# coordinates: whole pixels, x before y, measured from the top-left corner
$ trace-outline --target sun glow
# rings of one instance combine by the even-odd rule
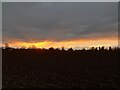
[[[18,41],[11,43],[10,42],[9,46],[14,47],[20,47],[24,48],[22,47],[27,48],[34,48],[32,47],[37,48],[43,48],[47,46],[48,44],[53,43],[49,41],[35,42],[24,42],[20,41],[16,42]]]
[[[60,48],[64,46],[66,48],[70,48],[72,47],[73,49],[78,48],[86,48],[103,46],[107,47],[111,46],[113,47],[118,45],[118,40],[115,38],[111,38],[113,39],[95,39],[97,40],[89,39],[90,40],[86,39],[81,39],[73,40],[59,41],[60,42],[56,41],[51,41],[47,40],[43,41],[31,42],[15,41],[13,41],[9,43],[8,43],[10,47],[15,47],[22,48],[20,47],[29,48],[45,48],[47,49],[51,47],[56,48]]]

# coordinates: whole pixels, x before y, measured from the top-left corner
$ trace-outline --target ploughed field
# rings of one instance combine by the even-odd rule
[[[102,51],[96,50],[90,50],[86,51],[82,50],[71,51],[73,50],[68,51],[60,50],[44,50],[35,49],[37,50],[26,49],[28,50],[16,49],[11,50],[7,49],[3,49],[2,52],[2,71],[3,76],[2,77],[3,89],[6,88],[120,88],[119,67],[118,69],[119,64],[118,57],[118,50],[100,50]]]

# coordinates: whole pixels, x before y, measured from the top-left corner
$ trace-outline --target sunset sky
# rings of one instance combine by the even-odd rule
[[[35,2],[37,3],[31,2],[22,2],[16,2],[18,3],[12,2],[3,2],[2,5],[2,33],[3,37],[2,40],[3,44],[6,43],[13,47],[30,47],[34,44],[36,47],[45,48],[53,47],[56,48],[60,48],[64,46],[66,48],[72,47],[73,48],[86,48],[94,46],[94,47],[103,46],[110,46],[115,47],[113,46],[118,46],[118,3],[116,2],[89,2],[84,3],[80,2],[75,2],[77,3],[69,2],[52,3],[50,2]]]

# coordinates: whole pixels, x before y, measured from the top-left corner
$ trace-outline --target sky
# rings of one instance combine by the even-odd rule
[[[13,47],[32,47],[30,46],[34,45],[37,47],[44,48],[55,47],[55,48],[59,47],[63,47],[63,46],[67,48],[71,47],[76,48],[84,47],[85,48],[95,46],[95,47],[102,46],[117,46],[118,44],[118,3],[116,2],[84,2],[86,3],[80,2],[15,2],[3,2],[2,5],[2,33],[3,37],[2,40],[3,44],[6,43]]]

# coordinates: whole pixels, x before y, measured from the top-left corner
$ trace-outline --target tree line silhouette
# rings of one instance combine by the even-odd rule
[[[2,79],[3,85],[3,89],[10,88],[120,88],[119,66],[119,58],[120,48],[116,47],[117,48],[113,48],[109,47],[109,49],[104,49],[106,48],[102,47],[97,48],[93,47],[87,50],[85,49],[79,50],[75,50],[71,48],[67,50],[64,49],[64,47],[55,49],[52,47],[48,49],[40,48],[39,49],[35,48],[27,48],[29,49],[22,48],[18,49],[12,48],[7,44],[2,49],[2,61],[3,81]]]
[[[24,49],[22,50],[29,49],[33,49],[46,50],[52,50],[50,51],[56,50],[60,50],[60,48],[56,48],[50,47],[49,49],[41,48],[36,48],[35,45],[32,45],[32,47],[25,48],[25,47],[18,48],[10,47],[8,43],[5,43],[4,47],[1,48],[3,49],[7,49],[11,50],[16,49]],[[113,47],[115,48],[109,47],[107,48],[109,49],[107,49],[103,46],[101,47],[92,47],[88,49],[84,49],[86,48],[81,49],[81,50],[85,51],[86,50],[93,50],[97,51],[97,50],[101,51],[102,49],[102,51],[106,50],[110,50],[111,52],[111,50],[115,50],[119,51],[120,49],[119,47]],[[72,47],[70,49],[69,47],[67,51],[74,51]],[[61,46],[61,51],[65,51],[64,45],[62,48]],[[78,49],[77,48],[77,50],[78,50]],[[80,50],[80,49],[79,49],[79,50]]]

